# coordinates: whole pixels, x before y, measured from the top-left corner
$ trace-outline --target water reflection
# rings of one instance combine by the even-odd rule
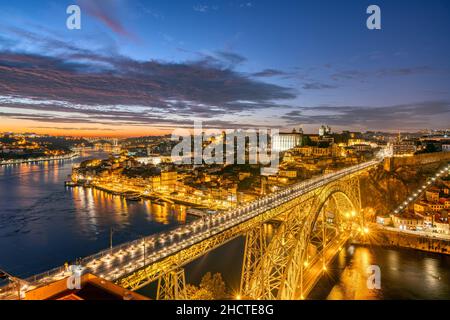
[[[27,164],[0,167],[0,240],[2,244],[2,251],[0,255],[0,266],[21,278],[49,269],[80,257],[88,255],[108,247],[110,228],[114,229],[114,245],[147,235],[160,232],[186,222],[186,208],[175,205],[159,205],[150,201],[130,202],[120,197],[111,195],[95,189],[65,188],[64,183],[71,171],[73,165],[92,157],[105,157],[105,155],[90,155],[77,161],[70,160]]]
[[[310,298],[317,299],[328,299],[333,300],[338,299],[353,300],[392,299],[450,299],[450,257],[408,250],[396,250],[380,248],[356,247],[352,256],[348,251],[342,251],[330,269],[330,273],[326,278],[322,279],[312,293]],[[370,290],[367,286],[368,273],[366,268],[371,265],[378,265],[381,270],[381,290]]]
[[[76,187],[67,189],[72,195],[73,204],[76,209],[76,215],[79,231],[85,233],[98,234],[102,229],[101,217],[106,215],[110,222],[116,226],[115,228],[119,230],[129,226],[135,214],[145,213],[145,217],[148,222],[155,222],[163,225],[182,224],[186,223],[186,207],[179,205],[173,205],[165,203],[161,204],[155,203],[149,200],[144,200],[137,202],[130,202],[122,197],[110,194],[96,189]]]

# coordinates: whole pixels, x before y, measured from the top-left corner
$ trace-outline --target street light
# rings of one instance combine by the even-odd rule
[[[112,255],[113,247],[113,236],[114,230],[111,226],[110,231],[110,251]]]

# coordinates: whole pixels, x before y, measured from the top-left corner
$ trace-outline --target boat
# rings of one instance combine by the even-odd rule
[[[163,206],[167,203],[163,200],[161,199],[157,199],[152,202],[155,204],[157,204]]]
[[[129,201],[141,201],[142,199],[141,194],[140,194],[136,192],[126,192],[124,195],[125,199]]]
[[[193,208],[188,208],[186,212],[188,216],[189,215],[202,218],[203,217],[208,216],[208,213],[202,210]]]
[[[127,199],[125,200],[132,201],[140,201],[142,200],[141,196],[129,196],[125,198]]]
[[[79,185],[75,182],[71,181],[65,181],[65,186],[68,187],[76,187]]]

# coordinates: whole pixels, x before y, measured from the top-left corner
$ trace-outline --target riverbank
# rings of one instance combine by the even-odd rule
[[[388,248],[400,248],[411,249],[420,251],[450,255],[450,240],[429,236],[418,235],[410,233],[400,232],[381,228],[377,228],[372,230],[370,237],[362,238],[353,242],[357,244],[377,246]]]
[[[148,194],[141,191],[134,190],[130,189],[125,189],[117,190],[116,188],[110,187],[106,185],[99,185],[94,183],[66,181],[65,184],[66,187],[73,187],[92,188],[106,193],[114,196],[118,196],[124,198],[128,200],[136,201],[145,200],[150,200],[156,203],[164,203],[181,205],[187,207],[194,209],[207,210],[208,208],[207,206],[183,200],[178,197],[164,195],[154,194]],[[189,215],[196,216],[198,215],[193,214]]]
[[[69,154],[61,156],[46,157],[42,157],[29,159],[24,159],[4,160],[0,160],[0,166],[11,165],[23,164],[30,163],[37,163],[49,161],[70,160],[76,158],[80,156],[80,154],[76,152],[74,152]]]

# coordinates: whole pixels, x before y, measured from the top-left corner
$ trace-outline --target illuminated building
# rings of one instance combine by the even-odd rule
[[[322,125],[319,130],[319,136],[324,137],[322,136],[329,135],[331,134],[331,128],[328,126],[326,126]]]
[[[402,141],[393,143],[392,148],[393,153],[394,157],[396,157],[413,156],[417,149],[414,141],[408,140],[404,140]]]
[[[295,130],[291,133],[281,133],[273,138],[272,145],[273,151],[277,152],[281,152],[289,150],[302,144],[303,133],[297,133]]]

